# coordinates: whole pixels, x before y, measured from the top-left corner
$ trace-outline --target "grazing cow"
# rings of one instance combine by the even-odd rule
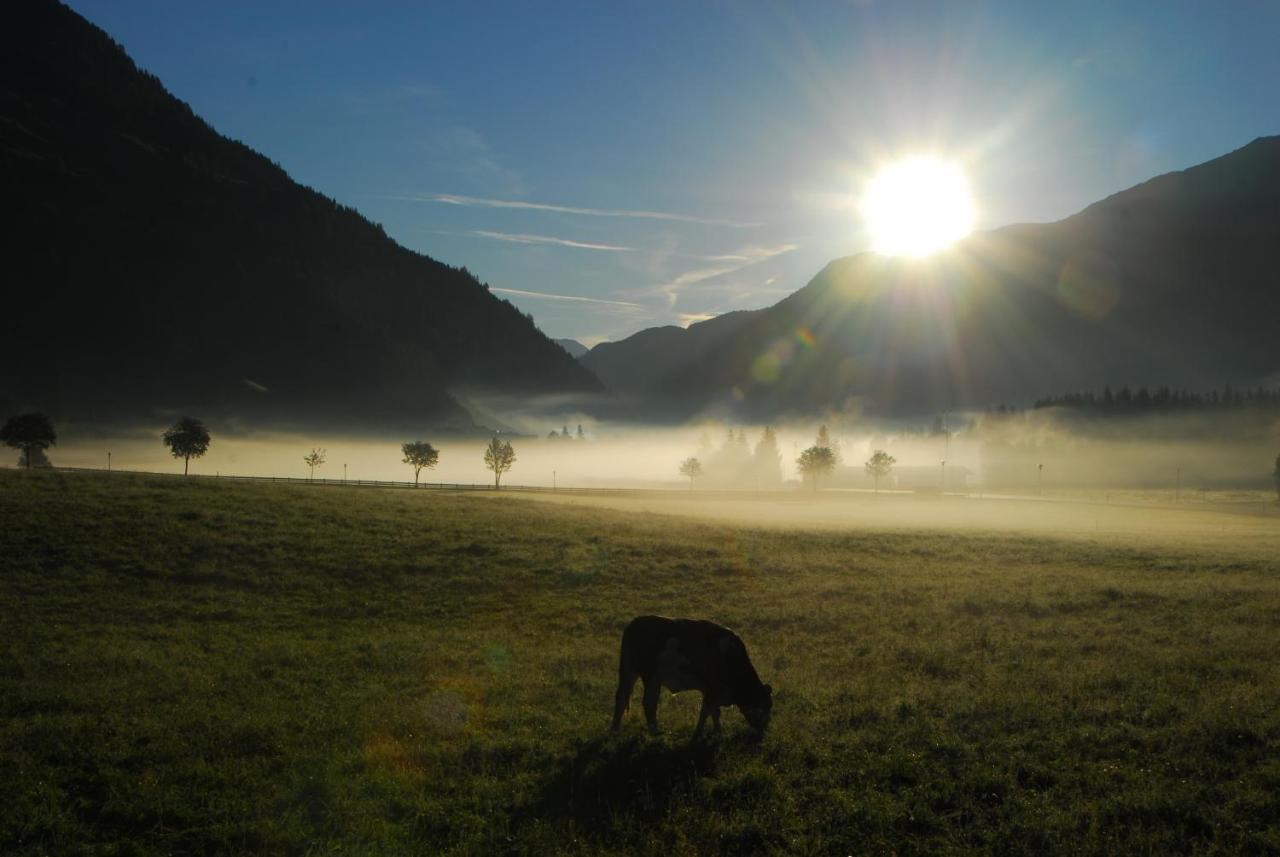
[[[716,731],[720,729],[721,706],[736,705],[753,728],[763,733],[769,721],[772,704],[772,688],[760,681],[741,639],[729,629],[710,621],[650,616],[636,617],[623,632],[612,730],[617,731],[627,710],[636,680],[644,682],[644,711],[650,732],[657,734],[657,712],[660,690],[664,686],[674,693],[698,689],[704,696],[695,735],[700,734],[709,715]]]

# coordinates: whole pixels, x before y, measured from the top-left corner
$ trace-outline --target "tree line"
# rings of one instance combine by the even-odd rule
[[[690,481],[690,491],[697,480],[711,473],[720,475],[720,485],[730,487],[772,487],[782,483],[781,460],[776,433],[766,425],[753,452],[749,448],[745,430],[729,429],[728,437],[706,464],[697,456],[687,457],[679,465],[679,473]],[[796,461],[803,482],[808,482],[815,492],[822,478],[830,475],[842,461],[839,442],[832,440],[825,424],[819,428],[813,445],[802,451]],[[890,473],[897,460],[882,450],[875,450],[863,467],[873,479],[877,492],[880,480]],[[704,437],[703,448],[710,448],[709,440]]]
[[[0,429],[0,442],[19,451],[19,467],[51,467],[45,451],[57,444],[57,435],[51,420],[44,413],[33,412],[10,416]],[[183,460],[184,475],[189,475],[190,461],[206,455],[212,441],[209,430],[201,420],[183,416],[161,435],[162,443],[174,458]],[[515,465],[516,453],[510,442],[494,436],[484,451],[483,458],[486,468],[494,473],[495,489],[500,488],[501,477]],[[421,470],[434,468],[439,460],[439,451],[429,442],[418,440],[402,444],[403,462],[413,468],[415,488],[419,483]],[[327,450],[314,447],[302,460],[309,469],[309,478],[314,480],[315,470],[327,463]]]
[[[1099,394],[1091,391],[1071,393],[1039,399],[1032,404],[1034,409],[1058,407],[1102,415],[1126,415],[1148,413],[1248,410],[1280,411],[1280,388],[1270,389],[1261,386],[1239,392],[1228,384],[1221,391],[1215,390],[1205,393],[1177,390],[1164,386],[1151,390],[1144,386],[1134,391],[1125,385],[1114,393],[1109,385]]]

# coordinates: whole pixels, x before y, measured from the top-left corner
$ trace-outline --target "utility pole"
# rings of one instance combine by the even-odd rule
[[[1043,463],[1038,463],[1038,496],[1043,496]]]
[[[343,468],[344,466],[344,474],[343,479],[344,485],[347,481],[347,467],[348,467],[347,463],[344,463]]]
[[[112,453],[108,450],[107,457],[107,470],[110,471],[112,470],[111,459]]]
[[[942,459],[940,463],[941,471],[941,489],[944,493],[946,489],[946,481],[945,472],[946,460]]]
[[[556,476],[556,472],[554,469],[553,471],[553,490],[554,492],[557,488]]]
[[[1179,502],[1180,496],[1181,468],[1179,464],[1176,471],[1175,494],[1175,503]]]

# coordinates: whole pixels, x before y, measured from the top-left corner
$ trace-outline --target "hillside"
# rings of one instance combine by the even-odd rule
[[[569,338],[558,338],[553,341],[576,359],[587,353],[589,349],[584,345],[576,340]]]
[[[0,173],[10,225],[4,236],[6,279],[15,286],[0,325],[0,407],[41,407],[61,419],[103,423],[160,419],[182,410],[216,418],[292,424],[327,423],[362,428],[391,424],[467,428],[472,420],[449,393],[453,390],[535,393],[593,391],[598,382],[511,304],[494,296],[472,275],[401,247],[358,213],[292,181],[283,169],[240,143],[221,136],[133,62],[106,34],[63,6],[41,0],[18,0],[0,10]]]
[[[1070,389],[1150,385],[1196,389],[1275,382],[1280,363],[1280,139],[1271,136],[1201,166],[1155,178],[1054,224],[1012,226],[973,235],[947,252],[923,261],[897,260],[866,254],[833,261],[800,290],[772,307],[751,314],[730,335],[698,352],[661,365],[661,377],[645,379],[650,411],[661,407],[677,418],[709,413],[761,419],[852,406],[891,416],[1030,401]],[[680,353],[699,337],[691,330],[646,330],[610,347],[616,365],[634,365],[660,331],[668,354]],[[615,372],[597,369],[606,383],[626,388]]]

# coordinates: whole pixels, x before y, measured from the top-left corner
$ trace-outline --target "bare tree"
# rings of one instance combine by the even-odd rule
[[[169,448],[173,457],[184,459],[184,476],[189,473],[189,459],[203,456],[207,451],[210,444],[209,432],[200,420],[188,417],[183,417],[165,432],[162,438],[165,446]]]
[[[819,477],[830,474],[834,469],[836,464],[835,455],[829,447],[817,446],[815,445],[803,451],[796,461],[803,479],[811,479],[813,491],[817,490]]]
[[[56,434],[49,418],[44,413],[27,413],[10,417],[0,429],[0,441],[11,447],[21,450],[21,457],[25,462],[25,466],[30,469],[34,460],[38,464],[43,457],[43,453],[49,446],[56,445]]]
[[[679,472],[690,480],[690,490],[693,489],[694,480],[702,475],[703,470],[702,465],[699,459],[695,457],[691,457],[684,460],[679,467]]]
[[[502,474],[510,470],[516,460],[516,456],[510,442],[505,442],[495,436],[485,450],[484,455],[484,461],[487,467],[495,473],[495,490],[500,489],[500,481]]]
[[[303,457],[304,463],[308,465],[310,469],[310,474],[309,479],[314,479],[314,470],[326,463],[326,450],[322,448],[314,448],[310,454]]]
[[[881,478],[888,475],[896,462],[895,458],[882,450],[876,450],[864,466],[867,473],[873,477],[876,492],[878,493],[878,486]]]
[[[439,453],[430,443],[421,441],[402,444],[403,462],[413,467],[415,474],[415,488],[418,484],[420,472],[422,468],[434,468],[438,461]]]

